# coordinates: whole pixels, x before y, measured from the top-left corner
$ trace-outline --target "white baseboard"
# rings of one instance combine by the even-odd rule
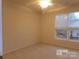
[[[34,43],[28,46],[20,47],[15,49],[9,50],[11,51],[4,52],[3,56],[4,55],[5,55],[12,52],[17,51],[17,50],[25,48],[38,44],[39,43]]]

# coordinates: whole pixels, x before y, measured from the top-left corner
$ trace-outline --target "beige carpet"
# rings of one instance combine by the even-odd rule
[[[78,51],[74,51],[61,48],[48,45],[44,44],[36,44],[38,45],[34,45],[30,47],[21,49],[11,53],[4,55],[4,59],[79,59],[79,52]],[[63,51],[63,54],[62,54],[58,52]]]

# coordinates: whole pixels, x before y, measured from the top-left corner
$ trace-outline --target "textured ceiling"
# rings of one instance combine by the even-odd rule
[[[25,7],[31,8],[33,11],[41,13],[42,9],[40,7],[37,2],[39,0],[7,0],[12,4],[13,3],[14,4],[21,5]],[[54,6],[52,6],[49,8],[48,9],[54,8],[53,9],[62,7],[63,6],[69,6],[74,4],[78,4],[79,2],[79,0],[52,0],[52,3],[54,3]]]

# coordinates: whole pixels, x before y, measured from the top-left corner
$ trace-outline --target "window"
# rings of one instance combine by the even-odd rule
[[[55,22],[56,34],[56,38],[65,39],[75,40],[79,40],[79,12],[72,12],[74,13],[70,13],[58,15],[57,14]]]
[[[79,39],[79,30],[72,30],[71,32],[70,39]]]
[[[59,29],[55,31],[58,33],[56,33],[57,37],[61,39],[62,38],[63,39],[67,38],[67,34],[66,30],[64,30],[60,29],[59,31]]]
[[[68,17],[69,17],[69,25],[67,26],[74,28],[79,28],[79,12],[74,12],[76,13],[70,13]]]

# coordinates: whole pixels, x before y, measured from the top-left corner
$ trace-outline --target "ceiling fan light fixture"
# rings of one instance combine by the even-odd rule
[[[40,7],[43,8],[47,8],[49,6],[53,5],[51,1],[52,0],[40,0],[39,3]]]

